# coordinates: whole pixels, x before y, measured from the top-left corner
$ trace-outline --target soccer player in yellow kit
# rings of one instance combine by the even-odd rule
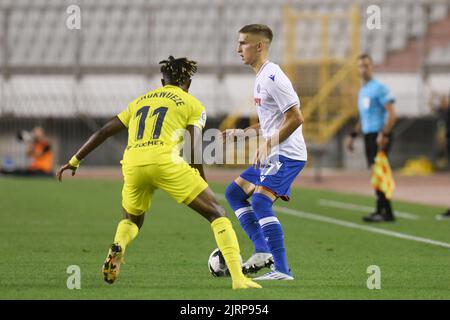
[[[118,225],[114,239],[102,268],[105,282],[112,283],[117,279],[126,248],[137,235],[143,223],[145,212],[150,206],[153,193],[158,188],[168,192],[178,203],[184,203],[207,219],[210,223],[218,246],[224,257],[231,275],[233,289],[262,288],[259,284],[244,276],[240,263],[240,251],[238,241],[230,220],[225,216],[225,212],[216,199],[213,191],[209,188],[204,175],[202,164],[189,164],[181,158],[179,150],[183,137],[179,135],[180,129],[186,129],[192,137],[201,137],[201,133],[206,121],[205,108],[196,98],[188,93],[191,82],[191,78],[197,69],[196,62],[183,58],[176,59],[171,56],[166,60],[161,62],[162,82],[163,86],[139,97],[130,103],[127,108],[92,135],[68,162],[59,169],[56,176],[61,181],[64,170],[71,170],[74,175],[82,159],[108,138],[127,128],[128,132],[128,143],[121,162],[124,181],[122,192],[122,203],[124,218]],[[191,139],[191,154],[202,152],[201,144],[197,143],[198,139]]]

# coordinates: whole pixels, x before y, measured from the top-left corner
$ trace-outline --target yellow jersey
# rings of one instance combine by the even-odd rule
[[[166,85],[143,95],[131,102],[126,109],[117,115],[120,120],[128,129],[128,143],[121,162],[122,165],[140,166],[155,163],[163,163],[173,161],[173,155],[178,156],[183,142],[183,131],[189,125],[193,125],[203,129],[206,122],[206,116],[205,107],[196,98],[179,87],[170,85]]]

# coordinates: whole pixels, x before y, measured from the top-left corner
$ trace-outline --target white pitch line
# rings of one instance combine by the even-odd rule
[[[450,249],[450,243],[443,242],[421,237],[414,236],[402,233],[379,228],[358,224],[325,216],[296,210],[284,207],[275,206],[275,210],[280,212],[294,216],[311,220],[319,221],[332,224],[354,229],[362,230],[370,232],[407,240],[424,243],[432,245],[438,246]],[[217,194],[217,198],[221,200],[227,200],[223,194]]]
[[[332,218],[325,216],[295,210],[283,207],[276,207],[277,210],[284,213],[312,220],[320,221],[338,225],[350,228],[368,231],[370,232],[382,234],[393,237],[419,242],[430,244],[447,248],[450,248],[450,243],[447,243],[426,238],[414,236],[402,233],[379,228],[367,226],[342,220]]]
[[[320,206],[335,207],[333,208],[346,209],[356,211],[360,211],[370,213],[374,211],[374,208],[367,206],[359,205],[331,200],[324,199],[320,199],[318,202]],[[418,220],[419,216],[415,214],[395,210],[395,216],[398,217],[411,220]]]

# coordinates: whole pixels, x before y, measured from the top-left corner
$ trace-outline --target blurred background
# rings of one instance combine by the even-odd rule
[[[17,136],[22,130],[29,131],[36,126],[42,126],[52,144],[55,167],[69,159],[82,142],[106,121],[121,111],[136,97],[160,85],[159,62],[171,55],[177,57],[186,56],[199,62],[199,72],[194,78],[191,92],[207,107],[208,127],[222,128],[242,127],[257,120],[252,96],[254,75],[249,66],[243,66],[236,52],[238,31],[244,24],[265,23],[273,29],[274,37],[269,59],[281,65],[293,82],[300,97],[305,120],[304,132],[310,154],[308,166],[357,170],[366,168],[362,139],[356,145],[356,153],[350,154],[344,151],[343,141],[357,116],[356,97],[360,85],[356,70],[356,56],[362,52],[371,54],[376,64],[376,77],[387,85],[397,99],[396,106],[398,121],[394,131],[395,146],[391,155],[391,164],[396,169],[414,168],[419,160],[418,170],[445,170],[448,166],[445,144],[445,115],[450,91],[450,3],[445,0],[387,0],[383,1],[311,0],[226,0],[96,0],[0,0],[0,166],[12,168],[27,166],[26,143]],[[100,166],[117,165],[126,143],[126,134],[111,139],[85,160],[85,165]],[[378,29],[368,25],[371,4],[381,7],[381,23]],[[79,9],[79,26],[74,22]]]

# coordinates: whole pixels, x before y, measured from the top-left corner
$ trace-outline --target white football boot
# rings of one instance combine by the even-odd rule
[[[244,274],[253,273],[255,273],[265,267],[269,267],[273,265],[274,261],[273,262],[273,257],[271,253],[254,253],[246,262],[242,264],[242,270]]]
[[[290,275],[274,270],[259,277],[253,278],[253,280],[294,280],[294,277]]]

